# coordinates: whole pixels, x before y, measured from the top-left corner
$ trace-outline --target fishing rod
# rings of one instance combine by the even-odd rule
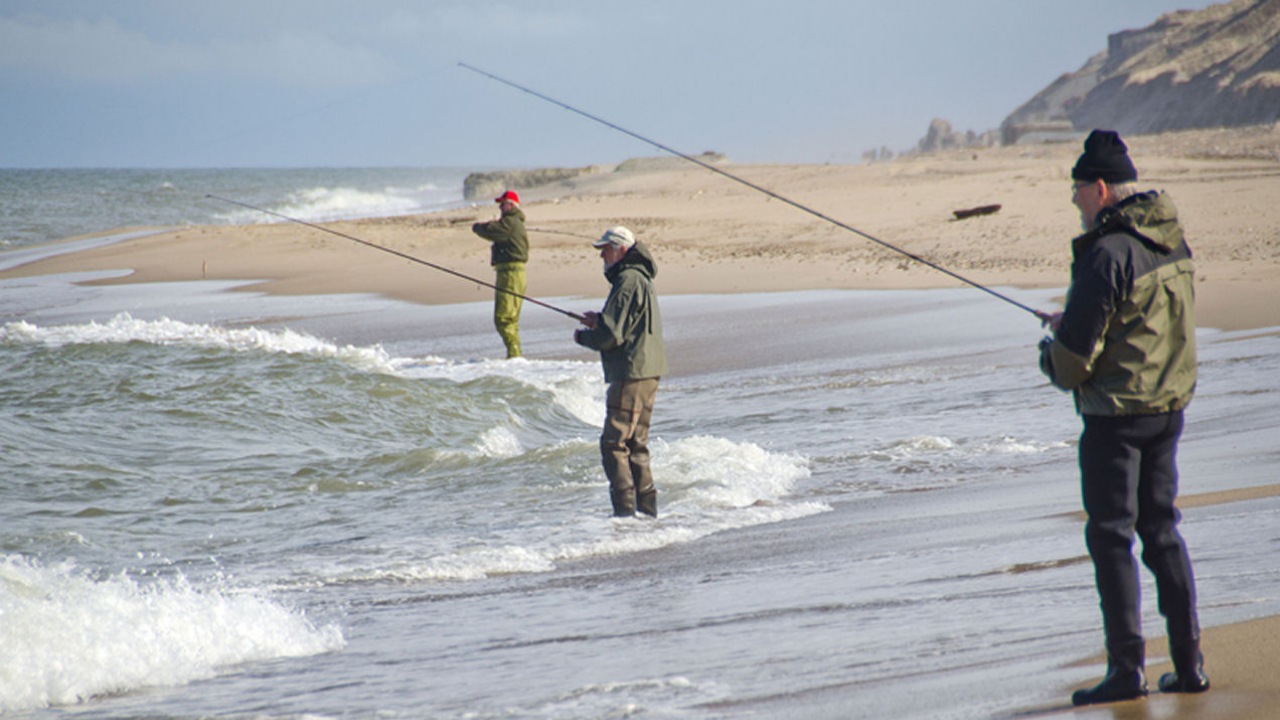
[[[522,299],[585,323],[586,319],[583,315],[569,311],[531,297],[500,287],[488,282],[387,247],[370,242],[361,238],[320,225],[292,217],[273,211],[209,193],[206,197],[256,211],[340,237],[374,249],[380,250],[431,268]]]
[[[458,62],[459,66],[555,105],[615,130],[688,161],[857,235],[907,257],[1030,313],[1043,322],[1049,321],[1049,314],[1039,311],[979,283],[897,246],[768,189],[724,170],[696,157],[680,151],[541,93],[463,62]]]

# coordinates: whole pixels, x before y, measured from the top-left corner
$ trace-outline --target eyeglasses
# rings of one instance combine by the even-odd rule
[[[1092,182],[1074,182],[1072,185],[1072,198],[1083,189],[1095,184]]]

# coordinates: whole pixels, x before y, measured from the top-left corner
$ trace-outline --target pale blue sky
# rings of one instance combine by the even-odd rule
[[[575,166],[659,154],[647,145],[456,66],[463,60],[686,152],[721,151],[737,162],[857,162],[870,147],[911,148],[935,116],[950,120],[957,130],[988,130],[1063,72],[1075,70],[1104,47],[1110,32],[1145,26],[1170,10],[1207,8],[1207,0],[876,0],[359,0],[0,0],[0,167]]]

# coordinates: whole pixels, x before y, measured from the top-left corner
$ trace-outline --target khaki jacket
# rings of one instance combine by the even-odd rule
[[[606,382],[612,383],[624,380],[659,377],[668,372],[661,317],[653,280],[658,272],[653,259],[642,242],[637,242],[622,259],[605,272],[612,286],[595,328],[579,330],[574,336],[578,344],[600,352]]]
[[[525,216],[521,208],[515,207],[508,212],[504,212],[499,219],[487,222],[473,224],[472,228],[473,232],[483,238],[492,242],[491,253],[491,265],[496,265],[515,262],[526,263],[529,257],[529,244],[525,224]]]
[[[1073,240],[1072,277],[1061,322],[1051,341],[1042,342],[1040,366],[1055,386],[1074,392],[1078,412],[1084,415],[1118,416],[1156,414],[1182,410],[1190,403],[1197,383],[1194,305],[1194,267],[1172,200],[1161,192],[1138,194],[1100,212],[1096,228]]]

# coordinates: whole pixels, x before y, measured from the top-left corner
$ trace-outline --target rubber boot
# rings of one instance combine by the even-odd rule
[[[636,513],[636,498],[633,490],[625,491],[617,491],[611,490],[610,494],[614,517],[634,517]]]
[[[636,510],[640,513],[655,518],[657,517],[657,494],[656,489],[652,489],[646,492],[638,492],[636,498]]]
[[[1190,643],[1176,645],[1170,642],[1170,655],[1174,665],[1174,672],[1163,674],[1157,683],[1161,693],[1201,693],[1210,689],[1210,682],[1203,669],[1203,657],[1199,649],[1198,640]]]
[[[1139,640],[1108,647],[1108,671],[1102,681],[1092,688],[1077,690],[1072,697],[1072,705],[1079,706],[1124,701],[1146,696],[1148,692],[1143,671],[1145,656],[1145,646],[1143,641]]]

